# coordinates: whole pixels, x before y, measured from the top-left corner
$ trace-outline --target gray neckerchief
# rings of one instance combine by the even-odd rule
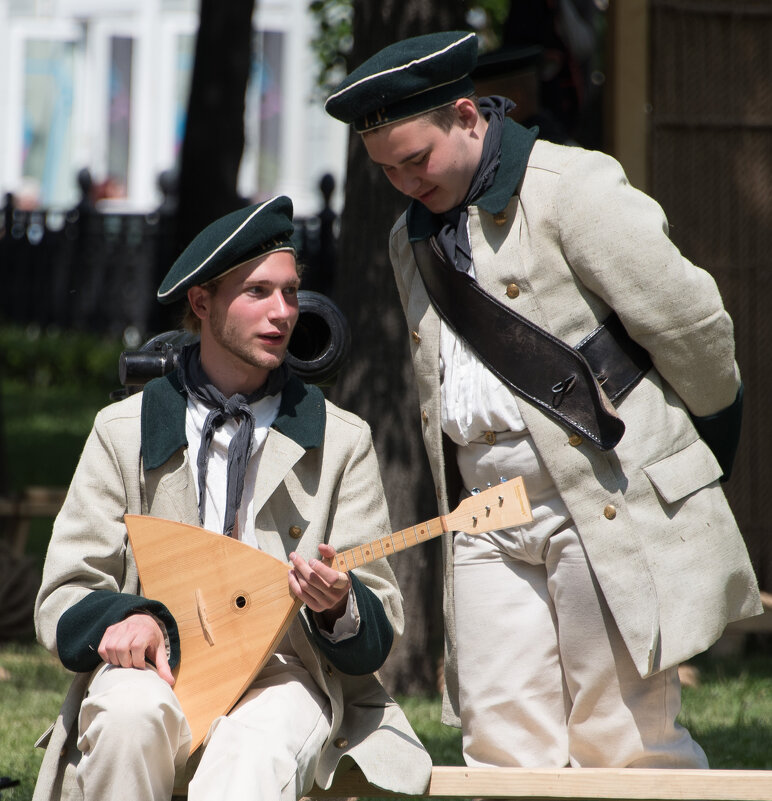
[[[492,184],[501,159],[501,142],[504,123],[507,113],[516,105],[510,100],[500,96],[482,97],[479,102],[480,110],[488,122],[481,158],[472,179],[466,196],[460,205],[442,214],[442,227],[437,235],[437,239],[443,251],[457,268],[466,273],[472,261],[467,228],[468,206],[481,196]]]
[[[251,453],[255,420],[250,405],[266,396],[275,395],[281,392],[289,376],[289,370],[285,364],[270,372],[267,380],[260,388],[247,395],[238,393],[226,398],[211,381],[201,366],[199,342],[183,347],[178,364],[182,384],[187,393],[211,407],[205,420],[197,461],[199,492],[199,523],[203,526],[204,503],[209,449],[216,429],[230,419],[243,418],[228,447],[227,470],[226,508],[223,532],[225,536],[233,536],[237,511],[241,503],[247,466]]]

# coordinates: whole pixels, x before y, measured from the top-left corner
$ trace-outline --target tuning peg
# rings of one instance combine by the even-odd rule
[[[480,488],[476,487],[475,487],[471,489],[471,495],[476,495],[480,493],[481,492]]]

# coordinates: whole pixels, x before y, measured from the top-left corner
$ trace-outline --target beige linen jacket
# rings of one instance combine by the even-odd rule
[[[123,514],[148,514],[198,526],[197,502],[187,443],[177,448],[159,468],[146,470],[140,455],[141,395],[135,395],[100,411],[87,442],[63,507],[55,523],[36,609],[37,638],[52,652],[57,654],[56,630],[61,614],[94,589],[136,594],[140,591],[135,563],[127,538]],[[390,533],[389,520],[369,428],[362,420],[324,401],[319,390],[313,389],[317,431],[322,440],[316,447],[307,445],[309,424],[293,409],[283,430],[271,427],[259,462],[254,503],[256,531],[261,548],[283,561],[293,549],[306,558],[318,556],[318,543],[328,542],[341,551]],[[404,793],[421,793],[428,783],[432,762],[400,709],[372,674],[356,676],[342,674],[324,656],[309,637],[305,606],[289,630],[290,642],[315,680],[330,699],[333,723],[315,778],[320,787],[328,787],[338,764],[356,762],[371,782]],[[58,718],[41,743],[47,748],[34,796],[35,801],[83,798],[73,776],[79,753],[75,745],[78,713],[90,673],[77,674]],[[402,599],[390,566],[383,559],[353,572],[381,600],[397,641],[403,629]],[[296,525],[303,530],[299,540],[289,533]]]
[[[617,408],[627,429],[617,448],[604,453],[588,442],[572,444],[569,431],[524,401],[518,404],[537,448],[575,522],[593,570],[641,677],[676,664],[711,646],[729,621],[761,613],[755,577],[741,536],[718,482],[722,472],[712,453],[698,435],[689,417],[714,414],[734,402],[741,379],[734,358],[733,327],[711,275],[688,262],[668,239],[666,218],[655,201],[630,186],[618,162],[603,154],[536,141],[518,191],[498,214],[474,206],[469,209],[468,230],[478,282],[488,293],[571,346],[577,344],[615,310],[631,337],[650,352],[654,366]],[[448,472],[440,426],[439,317],[433,310],[415,265],[404,214],[391,231],[390,254],[408,326],[425,442],[442,513],[459,500],[448,496]],[[445,586],[447,722],[457,714],[452,563],[446,542]]]

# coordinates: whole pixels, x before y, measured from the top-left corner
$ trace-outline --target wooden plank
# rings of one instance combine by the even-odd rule
[[[593,768],[575,769],[477,768],[438,766],[433,768],[430,786],[421,797],[476,797],[520,799],[602,799],[606,801],[639,801],[645,799],[660,799],[664,801],[770,801],[772,797],[772,771],[754,770],[690,770]],[[382,796],[400,796],[368,784],[359,769],[353,769],[337,778],[332,787],[325,792],[314,787],[308,798]]]
[[[66,495],[66,489],[51,487],[41,487],[34,486],[26,488],[19,496],[5,497],[0,497],[0,517],[55,517],[59,511]]]
[[[67,490],[63,488],[39,486],[30,486],[18,495],[10,497],[0,497],[0,518],[6,518],[11,522],[6,528],[6,536],[15,555],[19,556],[24,555],[31,518],[37,518],[56,517],[65,499]]]

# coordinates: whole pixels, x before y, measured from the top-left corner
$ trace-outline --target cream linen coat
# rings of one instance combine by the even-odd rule
[[[627,429],[616,449],[604,453],[586,441],[576,447],[569,443],[570,432],[524,401],[518,405],[540,455],[575,522],[593,570],[641,677],[684,661],[714,643],[728,622],[761,612],[754,574],[741,536],[718,482],[722,472],[711,451],[697,434],[689,415],[707,416],[733,403],[741,380],[734,358],[733,327],[711,275],[689,263],[669,240],[664,213],[653,200],[629,185],[618,162],[603,154],[536,141],[518,192],[498,214],[470,206],[468,229],[478,281],[487,292],[566,343],[576,345],[615,310],[631,337],[650,352],[654,367],[617,408]],[[448,478],[455,465],[446,463],[441,428],[439,353],[440,321],[430,303],[414,261],[404,214],[391,230],[390,253],[409,330],[425,442],[442,513],[459,500],[448,496]],[[453,722],[458,714],[451,548],[446,541],[445,587],[447,722]]]
[[[95,588],[135,594],[139,592],[136,566],[128,544],[123,514],[149,514],[198,526],[197,502],[188,450],[184,441],[158,469],[146,470],[140,458],[140,395],[132,396],[99,412],[53,532],[36,611],[38,638],[51,652],[57,653],[56,628],[61,614]],[[368,426],[358,418],[327,403],[313,387],[311,421],[303,408],[284,417],[286,425],[270,429],[259,463],[254,504],[256,533],[262,549],[285,562],[293,549],[307,559],[318,556],[318,543],[328,542],[340,551],[390,533],[389,519]],[[304,606],[289,632],[293,648],[330,700],[333,724],[314,779],[322,788],[330,785],[337,763],[355,761],[373,783],[405,793],[420,793],[428,783],[432,763],[400,709],[372,674],[354,676],[341,674],[311,642]],[[77,674],[54,726],[46,735],[47,749],[33,799],[82,799],[74,777],[78,712],[90,673]],[[353,572],[381,600],[397,640],[403,628],[401,597],[392,572],[384,559]],[[185,401],[183,396],[170,414],[179,424]],[[299,541],[288,534],[293,525],[304,530]],[[324,438],[315,448],[307,443],[318,435]]]

